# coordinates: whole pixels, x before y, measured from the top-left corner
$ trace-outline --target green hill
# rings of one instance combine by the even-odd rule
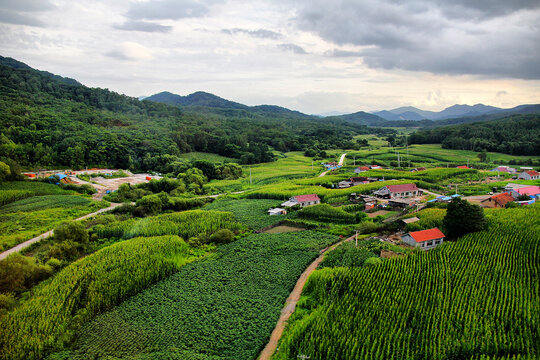
[[[98,166],[169,172],[174,168],[170,165],[180,161],[179,154],[195,151],[213,153],[234,158],[245,164],[273,161],[272,149],[279,151],[302,151],[307,148],[329,149],[350,147],[354,135],[371,132],[367,127],[348,123],[342,120],[329,121],[277,107],[247,107],[204,93],[197,93],[184,101],[191,101],[192,105],[177,107],[146,100],[142,101],[104,89],[87,87],[73,80],[33,69],[22,63],[10,58],[0,58],[0,160],[8,163],[12,167],[65,167],[78,168]],[[162,93],[162,99],[173,101],[177,97]],[[212,107],[220,104],[233,107]]]

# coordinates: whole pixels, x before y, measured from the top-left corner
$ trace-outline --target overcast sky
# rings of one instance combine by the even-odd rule
[[[148,1],[0,0],[0,55],[13,57],[33,67],[76,79],[88,86],[106,88],[132,96],[150,95],[165,90],[182,95],[201,90],[248,105],[274,104],[312,114],[381,110],[410,105],[429,110],[440,110],[455,103],[470,104],[482,103],[502,107],[511,107],[526,103],[540,103],[540,0],[416,0],[410,1],[388,0],[152,0]]]

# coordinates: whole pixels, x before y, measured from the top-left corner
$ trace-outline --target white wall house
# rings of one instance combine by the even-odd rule
[[[431,229],[413,232],[408,233],[402,237],[402,242],[406,243],[414,247],[418,247],[424,250],[428,250],[436,247],[442,244],[444,240],[445,236],[438,228],[433,228]]]
[[[311,194],[307,195],[300,195],[291,197],[288,201],[281,204],[281,206],[287,207],[291,207],[296,205],[300,205],[302,207],[320,204],[320,198],[315,194]]]
[[[520,179],[529,180],[535,180],[540,179],[540,173],[536,172],[538,171],[531,170],[529,171],[525,171],[519,174],[518,178]]]
[[[374,192],[374,195],[389,198],[405,198],[418,196],[422,194],[421,190],[417,188],[416,184],[412,183],[413,184],[389,185],[384,187]]]

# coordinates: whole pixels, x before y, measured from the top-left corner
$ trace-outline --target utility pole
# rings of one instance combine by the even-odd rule
[[[252,179],[251,166],[250,169],[250,185],[252,185]]]
[[[358,245],[358,230],[356,230],[355,241],[355,247],[359,246]]]
[[[458,194],[458,184],[456,184],[456,189],[455,193]]]
[[[399,152],[397,152],[398,166],[399,169],[400,167],[400,157]]]

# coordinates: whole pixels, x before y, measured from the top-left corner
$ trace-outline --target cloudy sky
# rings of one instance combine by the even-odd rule
[[[540,103],[540,0],[414,0],[410,1],[388,0],[150,0],[141,1],[17,0],[0,0],[0,55],[13,57],[33,67],[76,79],[88,86],[106,88],[132,96],[150,95],[165,90],[184,95],[201,90],[248,105],[275,104],[313,114],[380,110],[410,105],[429,110],[440,110],[450,105],[483,103],[505,108],[527,103]]]

